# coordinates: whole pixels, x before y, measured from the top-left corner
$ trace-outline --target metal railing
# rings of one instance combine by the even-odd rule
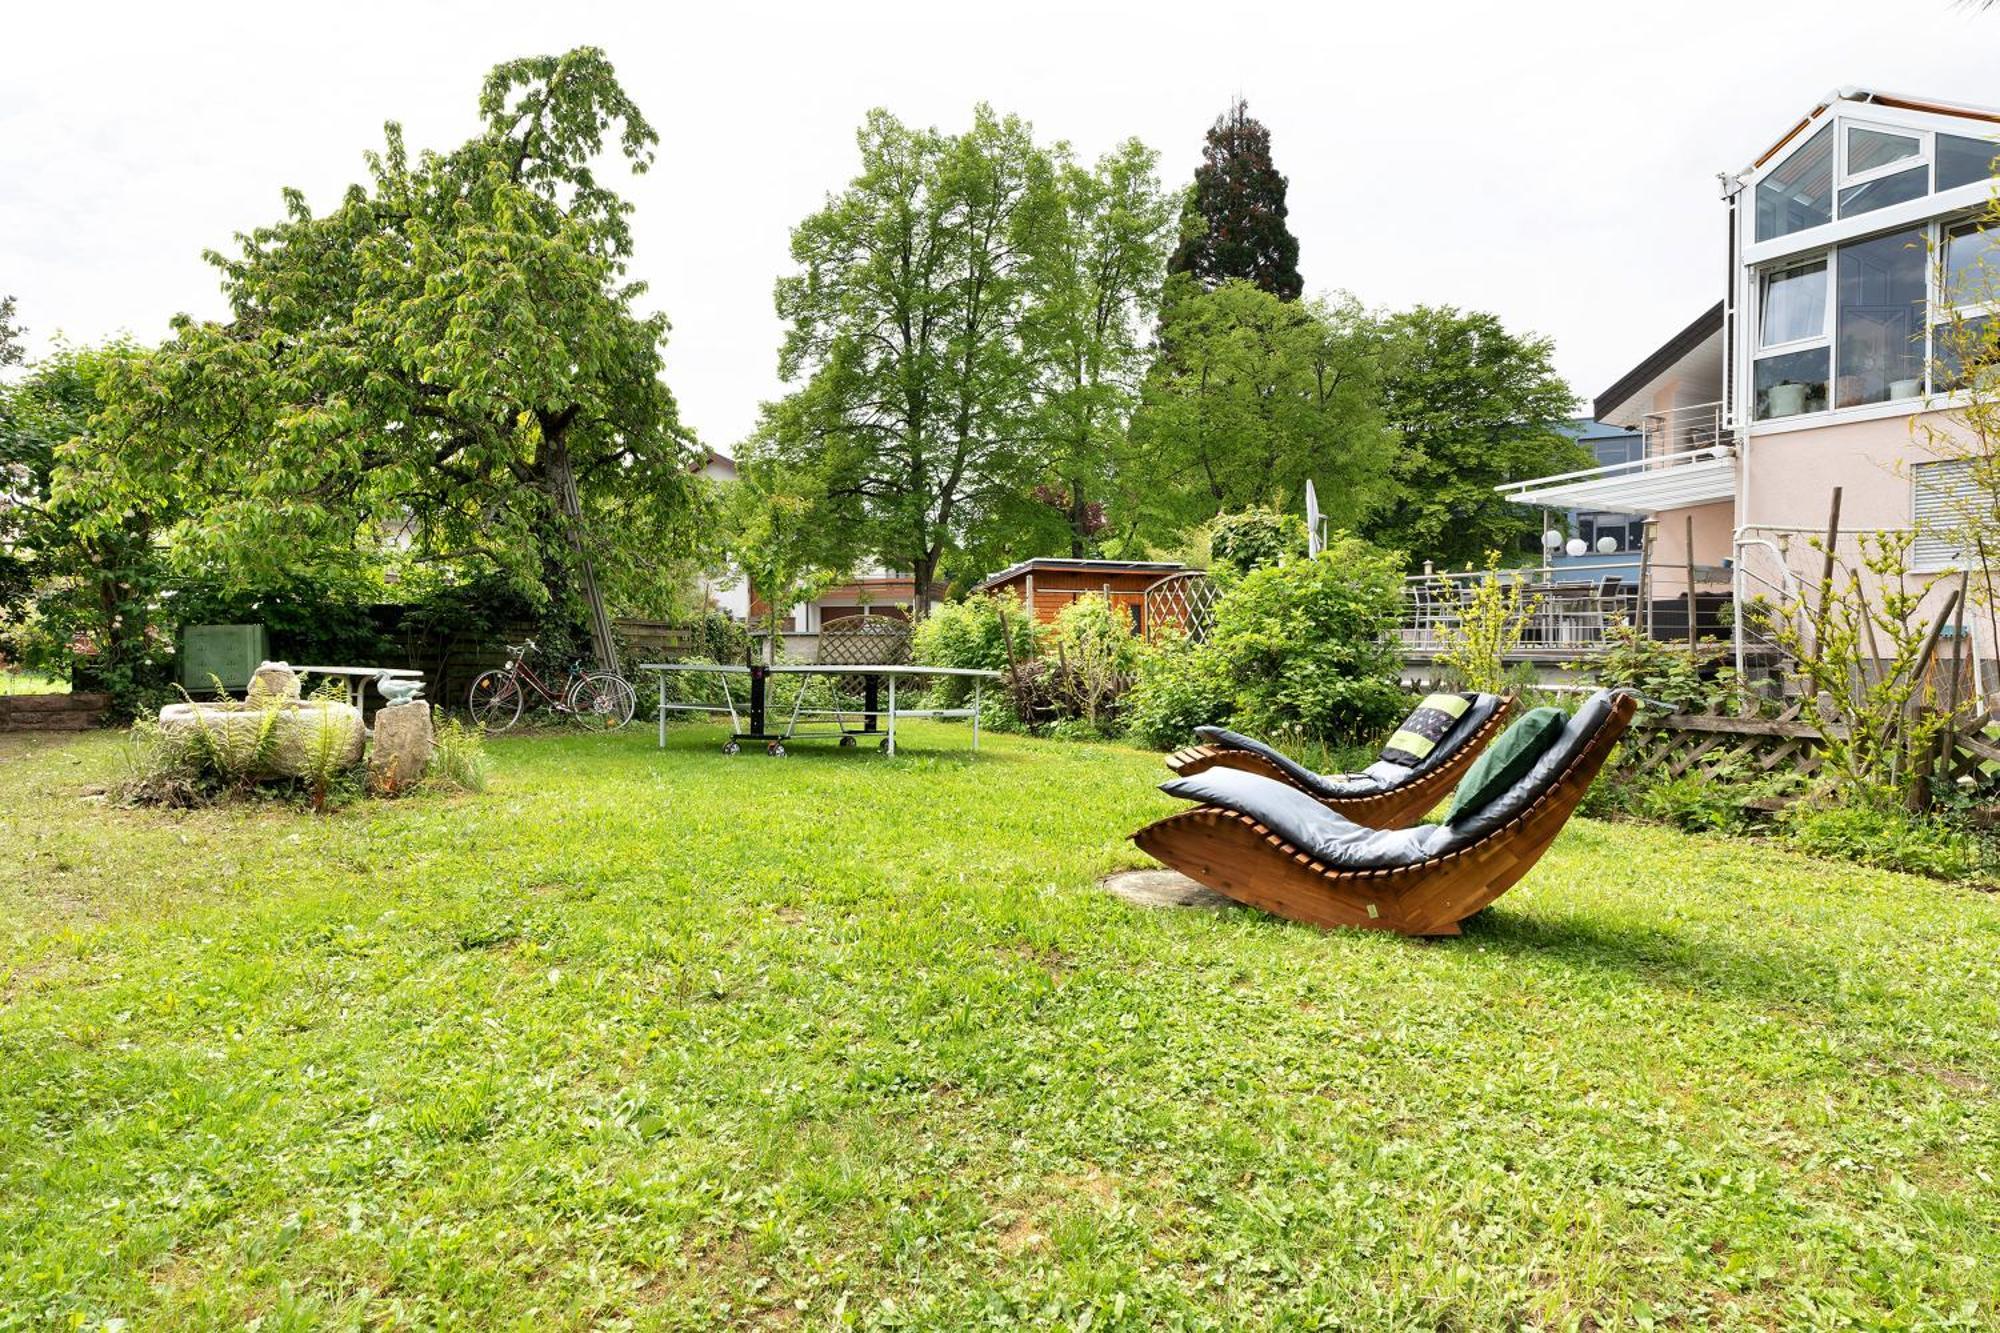
[[[1520,650],[1525,655],[1556,658],[1582,656],[1603,643],[1614,623],[1641,624],[1647,607],[1642,590],[1643,563],[1635,559],[1569,567],[1556,566],[1498,571],[1496,576],[1503,584],[1518,586],[1522,628]],[[1447,647],[1465,621],[1486,573],[1482,571],[1414,574],[1405,579],[1400,641],[1407,655],[1432,655]]]
[[[1722,423],[1720,404],[1711,403],[1673,409],[1662,413],[1649,414],[1642,424],[1643,449],[1639,457],[1505,484],[1496,488],[1503,496],[1529,503],[1539,503],[1538,492],[1554,486],[1646,476],[1678,467],[1733,456],[1734,447]]]
[[[1646,414],[1640,423],[1646,459],[1661,460],[1692,451],[1709,449],[1729,443],[1723,424],[1721,402],[1676,407],[1665,411]]]

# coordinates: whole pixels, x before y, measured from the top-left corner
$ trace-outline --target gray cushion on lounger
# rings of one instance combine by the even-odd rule
[[[1613,692],[1601,690],[1584,702],[1531,770],[1519,781],[1481,808],[1460,813],[1455,823],[1439,826],[1443,834],[1430,845],[1436,854],[1442,854],[1471,843],[1515,818],[1552,786],[1613,715]]]
[[[1499,696],[1489,693],[1474,694],[1472,706],[1419,764],[1409,766],[1378,760],[1358,774],[1322,775],[1311,771],[1261,741],[1221,727],[1205,726],[1195,728],[1199,737],[1213,745],[1250,751],[1261,755],[1313,791],[1330,798],[1351,798],[1382,793],[1426,774],[1451,758],[1486,723],[1500,703]]]
[[[1441,826],[1425,825],[1403,830],[1379,830],[1360,825],[1323,807],[1316,799],[1285,783],[1257,774],[1220,767],[1163,783],[1160,790],[1191,801],[1220,806],[1252,817],[1290,844],[1331,868],[1368,869],[1407,865],[1426,858],[1428,843],[1442,834]]]

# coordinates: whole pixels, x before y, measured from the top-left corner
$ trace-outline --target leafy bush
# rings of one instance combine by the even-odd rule
[[[1124,701],[1124,716],[1130,735],[1141,744],[1164,750],[1191,743],[1197,726],[1227,724],[1234,713],[1234,697],[1225,680],[1223,667],[1203,647],[1177,635],[1162,642],[1140,658],[1136,681]]]
[[[1099,733],[1107,728],[1140,660],[1143,646],[1132,632],[1130,622],[1105,596],[1085,596],[1063,608],[1054,622],[1039,635],[1044,661],[1053,661],[1050,679],[1060,720],[1078,720]]]
[[[1582,669],[1607,688],[1622,688],[1691,713],[1735,708],[1741,700],[1740,681],[1733,667],[1727,664],[1728,646],[1713,640],[1703,640],[1691,655],[1685,643],[1673,644],[1652,638],[1621,618],[1607,626],[1602,644]]]
[[[277,660],[304,663],[375,663],[394,659],[398,646],[383,630],[372,609],[382,590],[374,583],[345,574],[323,576],[315,572],[300,572],[268,582],[257,590],[225,593],[192,585],[178,589],[169,606],[176,630],[195,624],[261,623],[267,627],[271,656]]]
[[[1437,656],[1438,664],[1453,674],[1465,689],[1493,693],[1501,692],[1509,682],[1506,658],[1517,650],[1526,627],[1540,607],[1540,597],[1526,594],[1519,579],[1502,580],[1498,552],[1489,550],[1485,571],[1456,622],[1439,626],[1444,642]]]
[[[711,608],[687,625],[693,640],[691,651],[718,662],[741,663],[747,661],[749,646],[748,628],[725,613]]]
[[[1786,838],[1797,849],[1818,856],[1956,881],[2000,885],[2000,845],[1989,835],[1955,826],[1942,820],[1920,818],[1893,806],[1864,804],[1841,805],[1801,802],[1788,810],[1782,823]]]
[[[976,592],[959,601],[937,605],[913,628],[911,646],[913,661],[927,665],[969,669],[1004,670],[1009,666],[1008,640],[1012,640],[1012,656],[1017,663],[1036,657],[1036,637],[1031,619],[1017,596]],[[939,707],[960,708],[971,693],[971,682],[962,678],[942,677],[932,683],[932,697]]]
[[[1236,703],[1237,716],[1247,728],[1264,732],[1292,731],[1306,738],[1340,741],[1369,739],[1404,711],[1407,701],[1398,681],[1400,659],[1395,645],[1402,600],[1402,576],[1399,558],[1346,533],[1337,533],[1318,557],[1252,571],[1217,602],[1213,632],[1202,659],[1215,661]]]
[[[1218,516],[1209,526],[1208,535],[1212,561],[1218,569],[1241,574],[1306,556],[1308,552],[1307,532],[1302,518],[1297,514],[1261,509],[1252,509]]]
[[[429,768],[425,776],[426,786],[449,791],[479,792],[484,790],[487,782],[487,760],[481,729],[445,712],[442,708],[433,707],[434,746]]]
[[[1736,832],[1743,827],[1743,804],[1746,794],[1723,783],[1695,774],[1687,774],[1640,786],[1629,795],[1626,808],[1637,817],[1664,823],[1688,832]]]

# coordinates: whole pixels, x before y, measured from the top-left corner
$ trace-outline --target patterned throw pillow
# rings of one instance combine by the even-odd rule
[[[1472,706],[1473,697],[1457,694],[1432,694],[1426,698],[1391,737],[1379,756],[1382,761],[1414,768],[1429,755]]]

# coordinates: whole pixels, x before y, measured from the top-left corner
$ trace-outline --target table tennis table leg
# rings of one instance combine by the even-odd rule
[[[891,757],[895,754],[896,706],[897,678],[892,674],[888,681],[888,694],[886,750]]]
[[[978,749],[982,682],[975,677],[973,700],[974,707],[972,718],[972,751],[976,753]]]
[[[664,748],[666,739],[667,691],[666,686],[666,672],[657,673],[659,684],[658,735],[658,748]]]

